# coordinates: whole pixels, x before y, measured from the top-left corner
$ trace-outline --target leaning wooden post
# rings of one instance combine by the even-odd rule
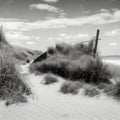
[[[96,56],[98,43],[100,30],[98,28],[96,35],[95,43],[95,47],[93,51],[94,57],[95,59]]]

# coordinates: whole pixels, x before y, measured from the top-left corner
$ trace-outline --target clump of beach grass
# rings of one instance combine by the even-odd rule
[[[42,80],[42,84],[48,85],[51,84],[58,82],[58,80],[56,76],[52,74],[48,73],[50,74],[45,75],[44,79]]]
[[[79,82],[78,82],[67,81],[63,83],[60,89],[60,93],[61,92],[64,94],[73,94],[73,95],[78,93],[80,88],[82,88],[83,84]]]

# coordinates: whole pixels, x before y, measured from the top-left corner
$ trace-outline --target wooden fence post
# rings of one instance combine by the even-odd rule
[[[98,28],[96,35],[95,43],[95,47],[93,51],[94,57],[95,59],[96,56],[98,43],[100,30]]]

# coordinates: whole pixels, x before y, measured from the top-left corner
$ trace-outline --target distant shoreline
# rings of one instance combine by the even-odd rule
[[[120,59],[120,55],[104,55],[100,57],[104,58],[116,58]]]
[[[120,56],[118,55],[113,55],[111,56],[101,56],[103,60],[104,59],[120,59]]]

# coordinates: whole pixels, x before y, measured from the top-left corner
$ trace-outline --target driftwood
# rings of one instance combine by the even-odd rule
[[[43,60],[47,59],[47,52],[44,53],[38,57],[33,61],[33,63],[40,62]]]

